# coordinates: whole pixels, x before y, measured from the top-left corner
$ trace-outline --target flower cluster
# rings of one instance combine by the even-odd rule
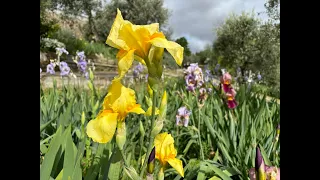
[[[118,75],[113,80],[106,96],[104,100],[102,108],[96,118],[90,121],[87,125],[86,134],[94,141],[100,143],[107,143],[115,136],[117,146],[122,152],[126,139],[126,132],[125,119],[128,113],[147,114],[135,100],[135,91],[122,85],[121,81],[133,64],[134,59],[147,66],[148,70],[148,84],[151,90],[156,90],[161,79],[163,70],[162,63],[164,48],[172,55],[178,65],[181,65],[183,58],[183,47],[176,43],[167,40],[162,32],[159,32],[159,23],[147,25],[135,25],[128,21],[124,20],[119,9],[117,9],[117,15],[111,29],[106,42],[109,45],[119,50],[116,56],[118,60]],[[184,175],[182,161],[175,158],[177,154],[172,136],[167,133],[158,134],[162,128],[166,113],[167,103],[167,98],[165,90],[160,105],[156,120],[152,120],[154,125],[151,129],[149,146],[144,164],[149,156],[149,164],[148,173],[153,173],[153,166],[152,164],[154,157],[160,161],[161,167],[159,175],[160,179],[164,179],[164,169],[168,163],[183,177]],[[134,73],[141,72],[141,65],[137,66]],[[154,144],[155,150],[151,151]],[[154,137],[154,142],[150,142]],[[153,110],[157,109],[154,105]]]
[[[189,118],[191,114],[191,110],[190,112],[186,107],[182,106],[184,107],[180,107],[177,112],[176,119],[176,125],[181,126],[182,126],[182,125],[186,127],[188,126]]]
[[[60,62],[59,66],[60,70],[60,74],[61,76],[65,76],[69,75],[70,71],[70,68],[66,62]]]
[[[197,63],[192,63],[185,71],[185,79],[187,87],[187,90],[190,91],[194,92],[196,88],[199,88],[204,84],[203,77],[202,69],[199,67]]]
[[[232,109],[236,108],[237,104],[236,99],[235,101],[236,92],[232,86],[231,83],[232,78],[230,74],[223,69],[222,72],[223,75],[222,75],[220,79],[222,87],[223,90],[227,98],[227,102],[228,108]]]
[[[209,82],[210,80],[210,79],[214,78],[213,77],[210,70],[208,69],[206,69],[205,72],[205,79],[204,77],[205,82]]]
[[[143,66],[139,61],[138,65],[134,66],[133,71],[133,76],[135,79],[139,79],[140,77],[140,72],[141,74],[144,70],[144,67]]]
[[[259,71],[258,71],[257,75],[250,70],[248,71],[249,70],[244,71],[243,75],[240,67],[238,67],[237,70],[237,77],[236,75],[235,80],[239,83],[247,83],[248,85],[248,89],[250,89],[251,85],[256,82],[260,82],[262,80],[262,76]]]
[[[55,67],[58,66],[60,71],[60,75],[63,76],[74,76],[72,77],[76,78],[76,75],[72,73],[72,72],[69,66],[66,62],[60,62],[60,56],[63,54],[70,54],[63,48],[56,48],[56,53],[58,57],[57,59],[51,60],[50,59],[50,63],[47,66],[46,73],[53,75],[55,74]]]
[[[57,52],[58,56],[61,56],[63,53],[67,55],[70,53],[64,48],[61,48],[57,47],[56,50],[56,54]]]
[[[88,63],[85,58],[86,58],[85,53],[84,55],[84,51],[80,51],[82,52],[78,52],[76,53],[76,57],[73,61],[76,63],[79,70],[82,75],[87,79],[89,78],[88,65],[89,61]]]

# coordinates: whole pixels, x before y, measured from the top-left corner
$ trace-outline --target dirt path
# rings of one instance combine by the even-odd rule
[[[61,78],[59,74],[55,75],[48,75],[45,73],[41,73],[42,77],[40,80],[43,88],[49,88],[53,87],[53,83],[54,79],[57,83],[58,88],[62,87],[62,84],[68,84],[74,86],[79,86],[88,89],[87,80],[79,74],[75,73],[77,75],[77,79],[65,77]],[[95,72],[95,76],[94,83],[97,88],[106,88],[110,85],[111,81],[118,73],[115,71],[111,71],[107,72]],[[176,77],[182,77],[183,75],[183,71],[182,69],[178,69],[176,70],[167,70],[164,72],[165,76]],[[127,81],[132,77],[134,77],[130,73],[126,76],[125,81]],[[266,97],[267,101],[271,101],[273,98],[269,96]],[[219,79],[214,79],[215,84],[216,83],[220,83]],[[277,99],[277,103],[280,104],[280,99]],[[260,96],[263,97],[263,95]]]

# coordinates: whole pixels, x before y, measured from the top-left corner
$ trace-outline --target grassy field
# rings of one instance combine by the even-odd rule
[[[280,122],[280,105],[273,100],[268,101],[259,94],[247,93],[244,86],[239,89],[236,98],[239,104],[237,108],[233,110],[228,109],[219,91],[215,90],[210,93],[203,104],[199,104],[198,93],[195,95],[185,90],[184,80],[180,78],[170,78],[165,80],[161,90],[166,89],[168,96],[167,112],[165,117],[164,126],[161,132],[169,132],[174,138],[174,145],[177,150],[177,158],[182,160],[185,174],[184,179],[206,179],[210,178],[233,179],[248,179],[248,170],[255,166],[256,147],[260,147],[266,164],[280,166],[280,142],[275,140],[277,126]],[[75,179],[102,179],[107,176],[116,179],[128,179],[132,168],[139,173],[142,165],[141,161],[147,149],[151,122],[150,117],[141,115],[131,114],[126,118],[127,138],[124,148],[124,153],[130,168],[124,168],[121,156],[117,155],[113,141],[106,144],[99,144],[92,141],[85,133],[87,123],[97,115],[107,92],[106,88],[95,88],[94,84],[85,90],[85,86],[75,86],[67,85],[62,88],[45,88],[40,83],[40,151],[41,179],[53,178],[58,179],[69,175]],[[147,92],[146,83],[127,84],[129,87],[135,90],[138,103],[146,110],[150,99]],[[186,106],[191,112],[188,127],[177,126],[175,122],[178,108]],[[182,179],[169,165],[165,171],[165,179]],[[154,175],[159,172],[159,164],[156,160]],[[158,99],[163,95],[159,94]]]

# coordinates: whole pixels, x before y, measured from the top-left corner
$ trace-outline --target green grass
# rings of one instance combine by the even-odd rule
[[[258,145],[263,151],[266,164],[280,166],[280,143],[275,143],[276,128],[280,121],[280,105],[273,101],[268,101],[259,94],[247,93],[245,87],[240,87],[236,97],[239,104],[235,110],[229,110],[223,101],[218,90],[214,90],[208,97],[203,106],[199,108],[196,96],[185,90],[183,79],[166,79],[161,91],[166,89],[168,96],[167,114],[162,132],[169,132],[175,138],[175,146],[178,153],[177,158],[182,160],[185,172],[185,179],[208,179],[215,176],[224,179],[248,179],[248,170],[255,166],[255,149]],[[131,168],[125,169],[121,160],[121,156],[115,147],[113,140],[106,144],[97,144],[87,137],[85,131],[86,124],[97,115],[107,91],[106,89],[94,90],[84,90],[80,87],[67,86],[61,89],[54,88],[50,89],[42,89],[40,84],[40,149],[41,153],[40,162],[41,179],[69,179],[103,179],[107,177],[111,179],[129,179],[128,175],[139,174],[142,156],[147,151],[151,119],[142,115],[131,114],[126,118],[127,134],[127,141],[124,148],[124,153]],[[192,113],[188,127],[176,126],[175,121],[177,109],[185,105]],[[137,101],[145,111],[148,107],[146,99],[146,83],[137,83],[129,86],[136,91]],[[169,166],[165,171],[165,179],[181,179],[176,171]],[[142,123],[145,131],[144,136],[141,135],[139,123]],[[155,177],[160,168],[157,161],[155,171]],[[204,161],[201,157],[201,148],[204,156]]]

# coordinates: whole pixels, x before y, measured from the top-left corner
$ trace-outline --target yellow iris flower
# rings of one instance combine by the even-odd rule
[[[155,139],[154,144],[156,149],[155,150],[156,154],[155,156],[160,162],[162,166],[160,171],[164,172],[163,171],[163,167],[165,167],[167,163],[167,162],[178,172],[180,176],[184,177],[184,172],[183,168],[182,161],[176,158],[175,158],[177,154],[177,150],[174,147],[174,140],[172,136],[166,132],[163,133],[159,134],[155,137]]]
[[[171,41],[167,40],[162,32],[159,32],[159,24],[155,23],[147,25],[133,25],[130,21],[124,20],[119,9],[117,9],[117,14],[107,39],[105,43],[115,48],[119,49],[117,55],[118,63],[119,79],[122,78],[132,65],[134,59],[148,66],[148,64],[157,64],[160,62],[146,62],[146,60],[151,61],[154,59],[157,60],[162,56],[163,52],[163,48],[166,48],[168,52],[172,55],[178,65],[181,65],[183,58],[183,47],[176,43]]]
[[[103,109],[99,113],[96,118],[90,121],[87,126],[87,135],[91,138],[96,142],[101,143],[106,143],[110,141],[115,133],[116,128],[117,126],[117,122],[124,123],[124,120],[128,113],[133,113],[142,114],[146,112],[141,108],[139,104],[136,104],[135,93],[133,89],[127,88],[122,85],[120,81],[114,80],[113,81],[107,95],[104,100],[103,105]]]

